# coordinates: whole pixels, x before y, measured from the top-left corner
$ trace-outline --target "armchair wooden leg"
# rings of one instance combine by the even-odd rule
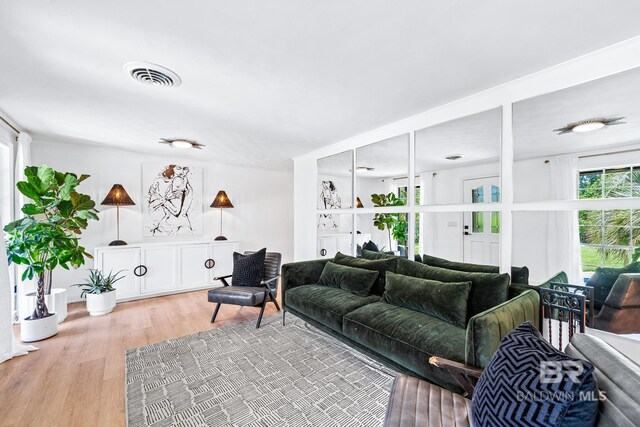
[[[268,299],[265,297],[262,305],[261,308],[259,316],[257,320],[256,328],[257,330],[260,326],[260,325],[267,302],[268,302]]]
[[[215,320],[219,311],[221,304],[222,303],[217,303],[216,307],[213,313],[212,318],[211,317],[210,323],[214,323]]]
[[[275,297],[271,291],[269,291],[269,295],[271,299],[275,305],[277,309],[277,311],[280,311],[280,307]]]

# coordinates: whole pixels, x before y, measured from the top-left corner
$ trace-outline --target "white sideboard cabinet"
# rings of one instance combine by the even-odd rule
[[[238,250],[238,241],[195,241],[129,244],[125,246],[108,246],[94,248],[94,267],[106,273],[121,271],[124,278],[114,284],[117,301],[143,298],[222,285],[219,281],[215,281],[214,278],[231,274],[233,269],[233,252]]]

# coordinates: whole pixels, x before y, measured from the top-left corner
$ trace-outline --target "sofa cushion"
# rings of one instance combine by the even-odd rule
[[[321,286],[327,286],[336,288],[340,288],[359,296],[368,296],[374,283],[378,280],[379,272],[360,268],[352,267],[336,264],[332,262],[328,262],[325,266],[317,284]]]
[[[422,258],[423,263],[431,266],[443,268],[460,271],[473,272],[499,273],[499,267],[490,265],[476,264],[452,261],[445,259],[425,254],[424,254]],[[528,284],[529,282],[529,271],[527,267],[511,267],[511,279],[513,283]]]
[[[447,372],[429,364],[429,358],[435,355],[461,362],[465,361],[465,329],[454,326],[437,318],[418,312],[383,302],[377,302],[362,307],[345,315],[343,321],[343,334],[348,338],[371,349],[377,353],[420,375],[451,389],[459,389],[458,385]]]
[[[406,260],[400,259],[398,263],[397,273],[399,274],[444,282],[463,282],[470,281],[472,284],[469,296],[469,303],[467,311],[467,319],[475,315],[498,305],[506,301],[508,297],[508,288],[510,279],[508,274],[466,272],[451,270],[435,267]]]
[[[550,345],[530,322],[525,322],[507,335],[483,372],[476,386],[472,401],[472,410],[474,425],[479,427],[501,425],[505,419],[518,419],[521,425],[540,426],[593,426],[596,420],[598,405],[598,390],[593,373],[594,367],[590,362],[568,356]]]
[[[396,270],[399,258],[395,257],[387,259],[370,260],[362,258],[357,258],[343,254],[338,252],[335,257],[333,262],[342,265],[370,270],[379,272],[379,278],[372,288],[371,293],[377,295],[381,296],[384,291],[385,285],[385,275],[387,271],[396,272]]]
[[[439,318],[456,326],[465,327],[467,322],[466,316],[471,282],[442,282],[391,273],[387,271],[385,291],[381,301],[400,307],[406,308]]]
[[[594,307],[599,310],[602,306],[619,276],[624,273],[640,273],[640,262],[635,262],[619,268],[609,267],[598,267],[585,285],[594,287]]]
[[[370,260],[391,259],[396,259],[399,257],[398,256],[390,254],[384,252],[380,252],[368,250],[363,248],[362,253],[362,258]]]
[[[365,297],[358,296],[342,289],[316,285],[303,285],[288,290],[285,295],[285,305],[318,322],[329,327],[337,332],[342,333],[343,316],[348,313],[368,304],[379,301],[381,297],[373,295]]]

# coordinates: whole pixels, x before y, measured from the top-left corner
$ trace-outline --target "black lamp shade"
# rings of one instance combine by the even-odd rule
[[[135,204],[126,191],[122,185],[118,184],[114,184],[110,191],[100,205],[121,206],[131,206]]]
[[[210,206],[210,207],[215,208],[232,208],[234,207],[227,195],[226,192],[221,190],[217,194],[214,200]]]

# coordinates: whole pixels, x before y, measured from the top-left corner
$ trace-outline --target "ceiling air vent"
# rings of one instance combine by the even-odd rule
[[[169,87],[178,87],[181,83],[181,79],[176,73],[166,68],[156,64],[140,62],[132,62],[124,65],[125,72],[137,81],[147,84]]]

